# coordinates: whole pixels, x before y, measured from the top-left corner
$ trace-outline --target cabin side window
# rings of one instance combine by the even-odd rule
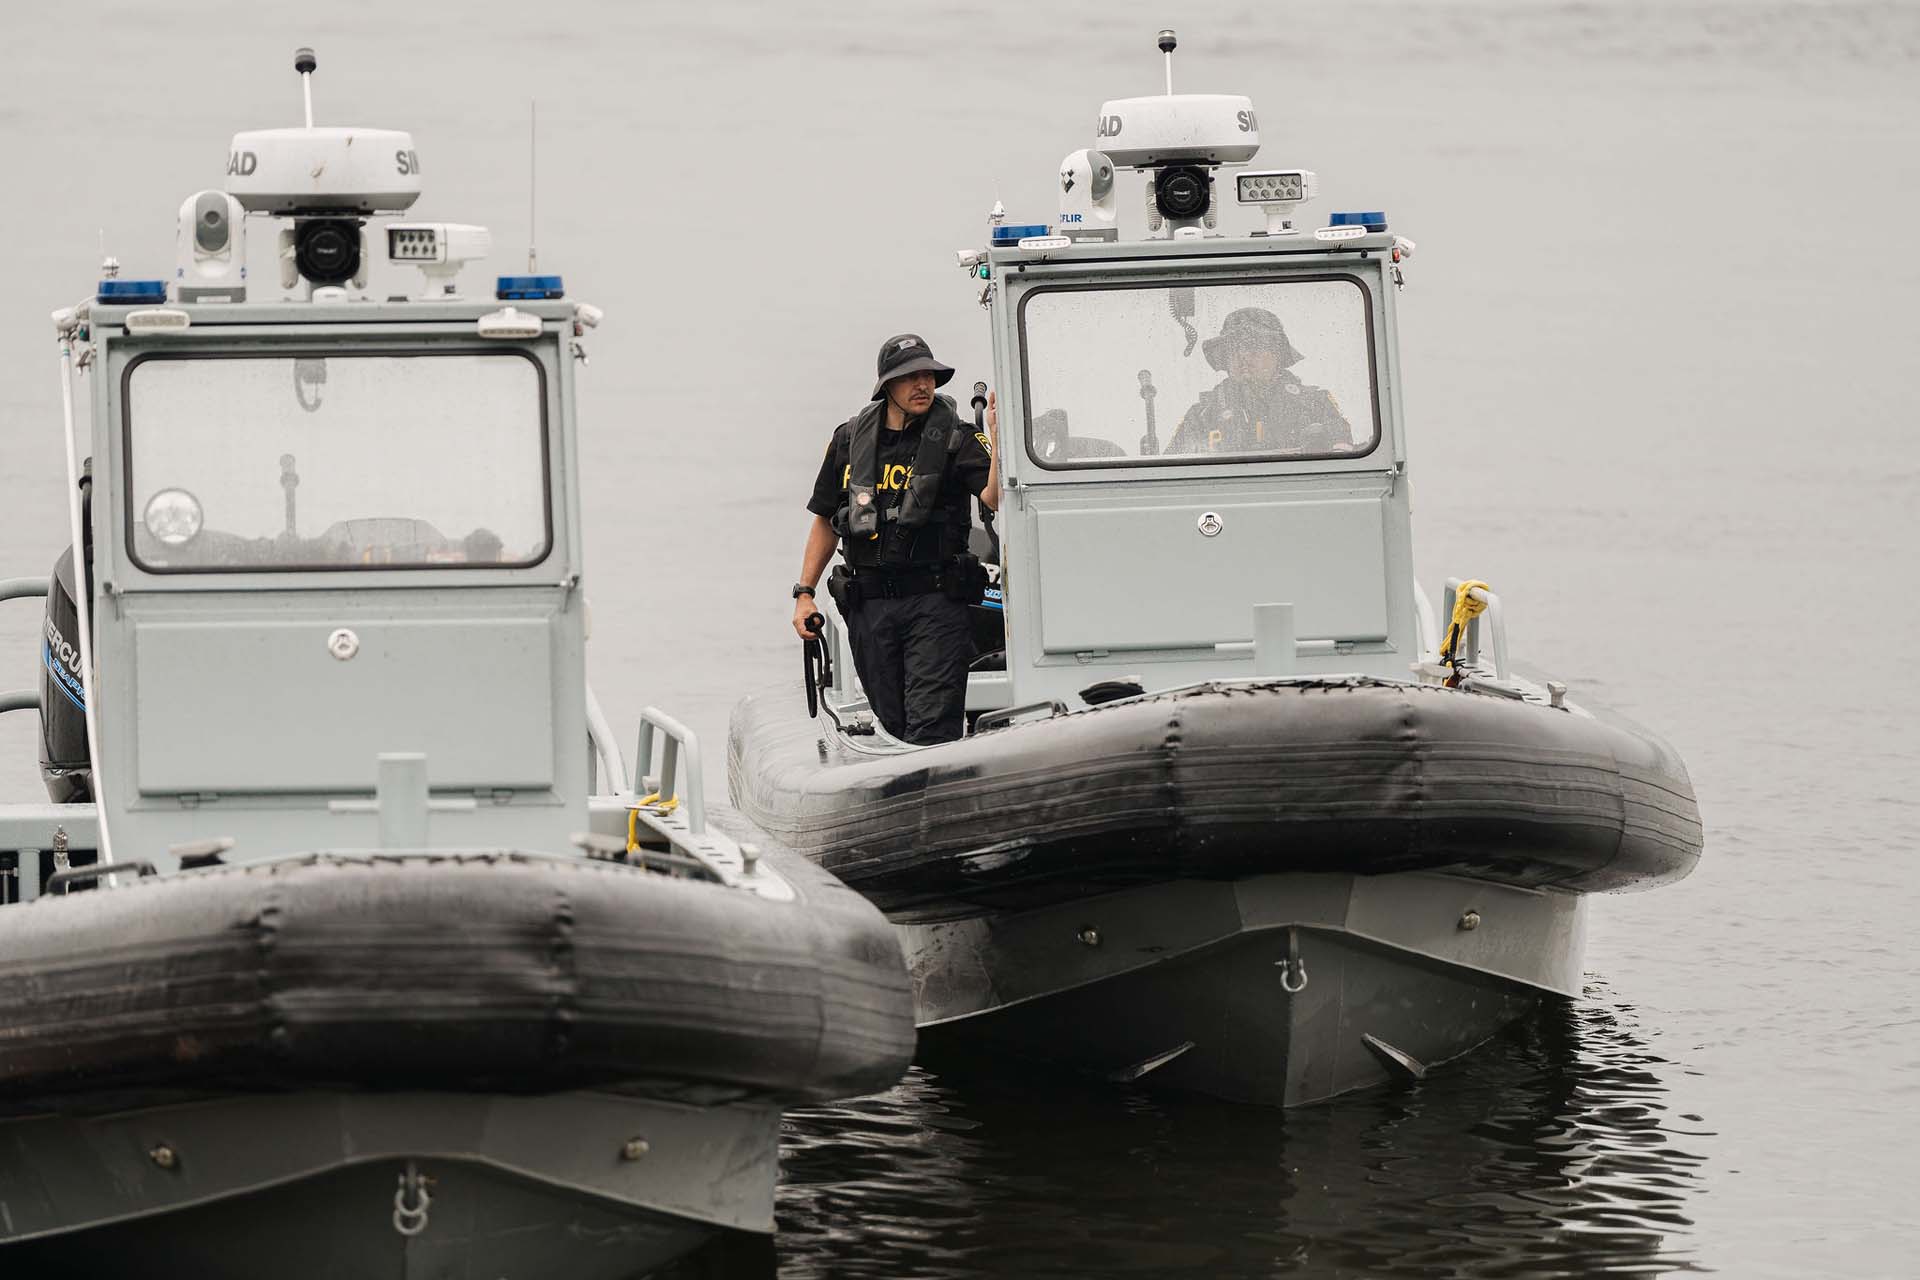
[[[1380,440],[1370,299],[1364,284],[1349,275],[1178,285],[1067,286],[1034,290],[1020,302],[1029,454],[1044,469],[1346,458],[1370,453]]]
[[[142,567],[158,572],[263,571],[529,566],[545,559],[552,544],[543,370],[525,354],[326,354],[148,357],[129,364],[123,384],[130,552]]]

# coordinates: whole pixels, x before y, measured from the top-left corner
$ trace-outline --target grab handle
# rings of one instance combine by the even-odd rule
[[[653,738],[657,727],[663,739],[660,772],[652,782],[653,791],[663,800],[670,800],[680,791],[687,811],[689,831],[696,836],[704,835],[706,829],[701,759],[697,737],[681,723],[655,708],[647,707],[641,711],[634,786],[637,793],[650,783],[646,773],[653,758]]]
[[[1005,726],[1021,716],[1044,710],[1055,716],[1065,714],[1067,709],[1064,703],[1056,699],[1051,699],[987,712],[977,718],[974,728],[976,734]]]
[[[116,863],[102,863],[59,871],[48,877],[43,886],[43,893],[50,895],[71,885],[99,878],[133,871],[143,878],[155,875],[156,870],[151,860],[137,859]]]

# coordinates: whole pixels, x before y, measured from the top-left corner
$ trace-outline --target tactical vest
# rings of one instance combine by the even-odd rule
[[[845,503],[836,524],[843,537],[843,555],[854,568],[937,564],[950,553],[946,546],[949,511],[941,502],[941,488],[951,460],[965,440],[964,429],[950,398],[940,395],[925,417],[906,490],[897,503],[885,505],[877,488],[880,431],[884,430],[885,401],[872,403],[848,421],[849,469]]]
[[[1330,396],[1323,389],[1308,386],[1284,370],[1278,380],[1259,390],[1230,380],[1205,392],[1182,429],[1190,434],[1179,443],[1181,451],[1253,452],[1294,449],[1318,450],[1350,442],[1347,424]]]

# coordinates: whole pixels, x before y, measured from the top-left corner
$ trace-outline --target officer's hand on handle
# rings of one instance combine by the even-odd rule
[[[997,456],[999,449],[997,415],[997,392],[989,391],[987,398],[986,420],[989,434],[992,444],[992,452]]]
[[[802,594],[794,600],[793,626],[796,633],[803,640],[815,638],[820,634],[819,630],[822,619],[815,606],[814,598],[808,594]]]

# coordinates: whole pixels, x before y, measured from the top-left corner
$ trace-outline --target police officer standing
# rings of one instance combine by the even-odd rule
[[[1222,382],[1205,392],[1183,417],[1165,453],[1230,452],[1341,452],[1353,448],[1350,425],[1330,392],[1304,383],[1290,368],[1305,357],[1289,341],[1281,321],[1268,310],[1250,307],[1235,310],[1226,317],[1219,335],[1203,343],[1203,353],[1210,366],[1227,374]]]
[[[844,560],[828,583],[847,625],[859,678],[880,725],[896,737],[914,744],[938,743],[962,737],[967,667],[973,651],[968,606],[978,602],[987,580],[983,566],[968,551],[972,498],[995,510],[1001,495],[996,454],[997,414],[992,396],[986,413],[991,438],[960,419],[952,400],[935,392],[954,375],[916,334],[890,337],[880,349],[870,403],[834,432],[807,507],[813,515],[794,595],[793,628],[805,638],[815,589],[838,544]]]

